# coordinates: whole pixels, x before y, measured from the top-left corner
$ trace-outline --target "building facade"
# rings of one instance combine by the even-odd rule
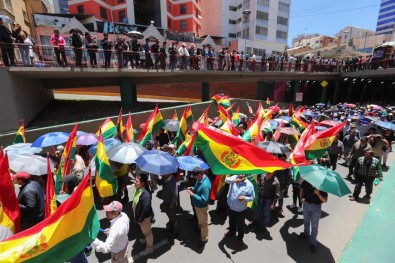
[[[69,11],[68,0],[53,0],[54,9],[55,13],[60,14],[69,14]]]
[[[376,33],[377,35],[381,34],[392,35],[395,30],[395,0],[381,0],[381,2],[379,14],[376,29]]]
[[[283,52],[287,45],[290,11],[290,0],[219,0],[215,1],[202,1],[202,15],[203,19],[202,28],[202,34],[223,37],[224,44],[240,51],[253,51],[256,55],[269,54],[273,52]]]
[[[200,37],[202,28],[201,4],[202,0],[166,0],[167,21],[166,26],[168,30],[172,32],[189,33],[193,34]]]
[[[10,18],[17,23],[20,24],[23,29],[30,34],[31,32],[31,27],[29,21],[28,12],[27,14],[26,4],[24,0],[0,0],[0,15],[4,15]],[[8,24],[5,25],[9,27],[9,29],[12,29],[12,25]]]

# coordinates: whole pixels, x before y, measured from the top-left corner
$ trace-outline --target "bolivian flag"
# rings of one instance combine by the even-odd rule
[[[210,99],[216,102],[217,104],[225,107],[229,107],[231,104],[229,96],[217,94],[216,94]]]
[[[187,156],[191,154],[192,148],[194,144],[197,133],[195,131],[192,135],[188,135],[187,133],[185,141],[183,142],[177,150],[177,155],[179,156],[183,155]]]
[[[306,164],[310,163],[306,160],[305,149],[304,151],[304,146],[309,138],[316,134],[317,132],[314,126],[314,122],[311,122],[309,126],[304,130],[299,140],[296,144],[294,149],[290,156],[290,162],[293,164]]]
[[[95,184],[99,193],[99,195],[103,198],[115,195],[117,192],[118,184],[116,179],[110,166],[109,161],[103,141],[103,137],[100,132],[98,142],[97,151],[95,157],[94,156],[95,161],[96,171],[95,180]]]
[[[51,215],[56,211],[57,207],[56,197],[54,184],[53,177],[50,165],[49,153],[47,153],[47,177],[46,190],[45,207],[44,205],[45,218],[49,217]]]
[[[100,127],[96,134],[98,137],[99,135],[100,130],[102,134],[104,139],[113,138],[117,136],[117,126],[112,122],[110,118],[107,117]]]
[[[237,126],[239,125],[240,119],[240,115],[239,106],[236,111],[233,113],[232,118],[233,123]]]
[[[133,127],[132,120],[130,112],[129,113],[126,125],[125,126],[125,142],[135,142],[134,132]]]
[[[257,118],[250,127],[246,130],[242,136],[242,139],[248,142],[252,142],[255,138],[261,135],[262,118]]]
[[[303,131],[308,125],[309,124],[302,120],[301,116],[300,116],[303,111],[305,107],[302,107],[295,111],[292,117],[290,125],[299,131],[299,132],[303,132]]]
[[[239,138],[221,131],[213,127],[203,124],[198,124],[198,133],[195,144],[203,153],[213,173],[218,175],[229,174],[257,174],[279,170],[291,167],[292,165],[278,159],[264,150],[249,143],[244,141]]]
[[[190,107],[191,106],[189,106],[185,108],[183,114],[179,123],[179,128],[175,139],[173,140],[176,142],[178,142],[178,140],[185,141],[187,129],[187,123],[189,120],[192,121],[192,113]]]
[[[343,123],[323,131],[317,133],[309,137],[304,146],[305,154],[306,154],[306,158],[310,160],[315,159],[321,158],[334,141],[337,134],[342,130],[346,123],[345,122]]]
[[[152,138],[153,133],[160,129],[165,125],[163,119],[161,112],[160,112],[158,107],[157,104],[154,110],[151,114],[150,116],[145,123],[144,127],[143,127],[141,135],[139,141],[140,139],[140,145],[145,146],[146,142]]]
[[[86,176],[76,190],[52,215],[33,227],[17,234],[0,243],[0,262],[64,262],[68,261],[81,251],[97,237],[100,225],[94,204],[93,192],[89,184],[90,176]]]
[[[16,134],[15,138],[13,142],[13,144],[21,143],[25,143],[26,141],[26,136],[25,132],[24,121],[21,121],[21,125]]]
[[[210,200],[217,200],[221,194],[226,184],[226,178],[230,176],[229,175],[221,176],[217,175],[214,180],[210,193]]]

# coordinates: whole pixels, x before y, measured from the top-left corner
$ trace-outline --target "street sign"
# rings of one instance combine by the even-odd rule
[[[303,100],[303,92],[296,92],[295,99],[296,102],[302,102]]]
[[[320,83],[322,87],[326,87],[329,83],[328,82],[324,80],[325,81],[323,81]]]

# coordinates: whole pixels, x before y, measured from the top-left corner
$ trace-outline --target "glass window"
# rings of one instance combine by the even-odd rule
[[[84,14],[84,5],[81,5],[77,6],[77,13],[80,14]]]
[[[241,9],[242,8],[242,4],[239,4],[237,8],[237,9]]]
[[[250,9],[250,0],[244,0],[243,2],[244,10]]]
[[[237,23],[241,23],[242,22],[242,18],[238,18]]]
[[[268,21],[268,16],[270,15],[266,12],[257,11],[257,20],[261,20]]]
[[[247,29],[243,29],[242,34],[244,39],[248,39],[249,37],[249,28],[245,28]]]
[[[118,12],[119,20],[119,22],[123,22],[126,17],[126,13],[125,10],[122,10]]]
[[[187,28],[187,21],[183,20],[185,21],[180,21],[180,29],[182,30],[186,30]]]
[[[233,6],[229,6],[229,10],[232,11],[237,11],[237,7]]]
[[[236,34],[234,33],[229,33],[228,37],[229,36],[231,38],[236,38]]]
[[[278,30],[276,32],[276,38],[283,39],[287,39],[287,32],[282,31]]]
[[[240,37],[241,36],[241,32],[237,32],[237,37]]]
[[[235,20],[229,20],[229,24],[237,24],[237,21]]]
[[[259,0],[257,1],[259,6],[260,5],[261,5],[269,7],[269,4],[270,0]]]
[[[257,26],[256,29],[256,34],[261,35],[267,36],[268,34],[268,28],[264,27]]]
[[[12,9],[11,0],[5,0],[5,6],[7,10],[12,11]]]
[[[265,54],[265,49],[263,49],[253,48],[253,51],[256,56],[263,56],[261,55]]]
[[[186,14],[187,12],[187,8],[186,4],[181,4],[180,7],[180,14]]]
[[[286,18],[278,16],[277,19],[277,24],[283,25],[287,26],[288,24],[288,18]]]
[[[105,8],[101,7],[100,8],[100,14],[102,18],[107,19],[107,10]]]
[[[167,26],[170,30],[171,28],[172,21],[171,18],[167,18]]]
[[[197,19],[199,15],[199,11],[197,7],[195,9],[195,16]]]
[[[124,3],[126,1],[124,0],[118,0],[118,3]]]
[[[281,2],[279,2],[278,9],[279,11],[288,12],[289,12],[289,4]]]

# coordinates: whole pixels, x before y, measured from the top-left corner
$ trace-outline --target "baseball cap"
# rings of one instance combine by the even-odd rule
[[[106,212],[112,212],[110,211],[118,212],[122,212],[123,206],[119,201],[113,201],[108,205],[104,205],[103,207]]]
[[[12,174],[11,177],[13,179],[26,179],[30,178],[30,174],[29,173],[24,171],[21,171],[15,174]]]
[[[198,174],[203,174],[204,173],[202,169],[202,168],[199,167],[195,167],[192,171],[193,176],[200,175]]]
[[[58,151],[60,151],[64,150],[64,146],[62,145],[58,145],[57,148]]]

